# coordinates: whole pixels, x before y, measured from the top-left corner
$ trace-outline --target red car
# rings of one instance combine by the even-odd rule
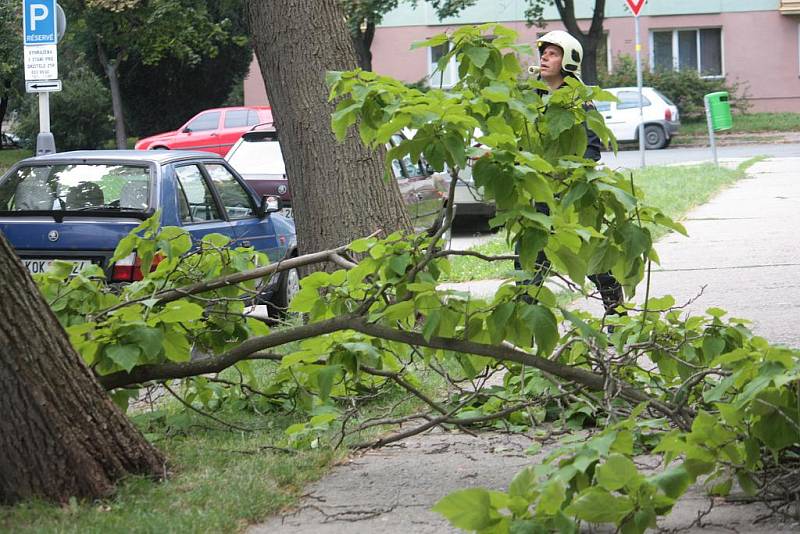
[[[243,133],[249,131],[254,125],[273,122],[271,108],[267,106],[245,106],[208,109],[199,113],[177,130],[143,138],[136,143],[135,148],[140,150],[151,149],[171,149],[198,150],[212,152],[224,156]]]

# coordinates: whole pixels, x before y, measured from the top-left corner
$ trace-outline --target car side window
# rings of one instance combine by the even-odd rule
[[[223,165],[217,164],[206,164],[205,167],[223,203],[223,207],[230,219],[237,219],[255,216],[256,212],[251,195],[247,191],[236,179],[232,173]]]
[[[262,121],[259,120],[258,112],[253,110],[249,110],[247,113],[247,126],[253,126],[258,124]]]
[[[218,111],[202,114],[190,122],[186,127],[188,130],[193,132],[213,130],[218,128],[221,113]]]
[[[226,112],[224,122],[224,128],[232,128],[245,127],[249,124],[248,121],[248,110],[230,110]]]
[[[176,166],[175,171],[178,184],[178,196],[181,222],[186,223],[192,223],[222,220],[212,193],[201,172],[197,165]]]
[[[602,112],[610,111],[611,107],[611,103],[607,101],[594,101],[595,108],[599,111]]]
[[[637,91],[620,91],[617,95],[618,100],[617,109],[622,109],[639,108],[639,96]],[[651,105],[651,102],[643,94],[642,99],[643,108],[644,107]]]

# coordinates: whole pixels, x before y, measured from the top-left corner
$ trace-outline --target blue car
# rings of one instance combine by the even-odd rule
[[[196,242],[209,233],[219,233],[230,237],[233,246],[250,246],[267,254],[272,262],[296,255],[295,222],[277,213],[278,203],[266,197],[260,199],[221,156],[205,152],[120,150],[116,151],[76,151],[29,158],[19,162],[0,178],[0,230],[14,247],[31,274],[46,271],[56,259],[74,261],[76,271],[91,262],[102,266],[111,282],[131,282],[142,277],[135,254],[112,265],[109,261],[119,241],[142,221],[161,209],[161,225],[183,227]],[[290,269],[272,278],[263,293],[265,299],[280,308],[285,308],[298,287],[298,272]]]

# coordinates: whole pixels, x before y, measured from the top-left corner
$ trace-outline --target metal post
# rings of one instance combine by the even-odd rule
[[[637,80],[637,84],[639,96],[639,107],[640,121],[638,129],[640,160],[640,167],[645,168],[645,147],[644,130],[643,105],[643,96],[642,91],[643,81],[641,59],[640,28],[638,15],[634,15],[635,25],[635,46],[636,58]]]
[[[49,92],[39,92],[39,113],[40,133],[50,133],[50,119],[49,96]]]
[[[712,120],[710,108],[710,104],[709,99],[705,95],[704,100],[710,144],[711,149],[715,165],[719,168],[719,165],[715,141],[715,137]]]
[[[36,145],[36,156],[50,154],[56,152],[54,137],[50,130],[49,92],[39,92],[39,113],[40,131],[37,136]]]

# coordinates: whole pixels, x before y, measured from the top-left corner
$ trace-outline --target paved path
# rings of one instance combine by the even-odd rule
[[[754,331],[774,342],[800,346],[800,158],[784,158],[762,162],[749,169],[750,176],[690,213],[685,223],[691,238],[669,235],[656,245],[663,264],[652,275],[652,295],[673,294],[680,302],[691,298],[705,285],[704,294],[689,308],[700,312],[713,305],[727,310],[734,316],[752,318]],[[429,507],[454,489],[476,486],[503,489],[522,466],[537,460],[523,454],[530,441],[527,437],[486,434],[476,438],[457,433],[447,434],[439,432],[418,436],[397,445],[353,457],[349,463],[336,467],[331,474],[312,486],[298,509],[251,528],[252,533],[288,534],[369,533],[394,534],[455,532]],[[691,526],[699,511],[707,508],[709,501],[698,488],[691,489],[662,527],[687,529],[682,532],[705,533],[758,533],[799,532],[800,526],[773,523],[768,510],[761,506],[716,502],[703,527]],[[491,283],[476,284],[476,292],[492,293]]]

